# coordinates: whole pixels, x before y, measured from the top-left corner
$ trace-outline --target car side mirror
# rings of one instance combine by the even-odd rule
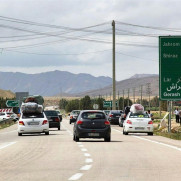
[[[151,118],[152,122],[154,119],[155,118]]]

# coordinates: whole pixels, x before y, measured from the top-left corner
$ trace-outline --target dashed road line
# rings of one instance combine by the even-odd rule
[[[81,168],[79,169],[82,170],[86,171],[90,169],[91,169],[92,165],[86,165]]]
[[[92,163],[94,161],[90,158],[88,158],[84,161],[87,163]]]
[[[0,150],[12,145],[16,143],[17,142],[12,142],[8,143],[4,145],[0,146]]]
[[[78,146],[84,154],[85,157],[89,157],[90,158],[86,158],[85,160],[85,164],[86,163],[88,164],[83,166],[79,169],[82,171],[87,171],[91,169],[92,167],[92,165],[90,163],[94,162],[93,161],[90,157],[91,155],[88,153],[87,154],[87,150],[82,143],[83,142],[76,142]],[[83,173],[77,173],[75,174],[71,177],[67,180],[73,181],[74,180],[79,180],[83,175]],[[70,135],[73,136],[72,132],[65,126],[63,124],[63,126]]]
[[[84,153],[85,158],[86,157],[90,157],[91,155],[88,153]]]
[[[76,174],[69,178],[68,180],[72,181],[80,179],[83,175],[83,173],[76,173]]]
[[[82,148],[81,151],[86,152],[88,150],[86,148]]]

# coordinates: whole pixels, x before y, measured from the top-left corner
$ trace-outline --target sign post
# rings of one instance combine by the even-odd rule
[[[175,100],[173,101],[181,100],[181,73],[180,69],[181,65],[181,36],[160,36],[159,39],[159,96],[161,100],[165,100],[169,101],[169,108],[170,116],[169,114],[168,132],[172,131],[171,130],[171,101]]]

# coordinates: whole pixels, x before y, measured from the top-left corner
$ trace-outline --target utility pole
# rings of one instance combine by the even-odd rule
[[[147,83],[147,88],[146,93],[148,94],[149,98],[149,111],[150,109],[150,101],[151,89],[151,83]]]
[[[110,102],[111,100],[111,92],[110,94]]]
[[[130,89],[128,87],[128,95],[127,106],[129,106],[129,93]]]
[[[118,99],[117,103],[118,107],[118,111],[120,109],[119,106],[119,90],[118,92]]]
[[[133,103],[135,103],[135,87],[133,87]]]
[[[116,110],[116,86],[115,81],[116,83],[115,78],[115,22],[113,19],[112,23],[113,37],[113,45],[112,56],[113,54],[112,61],[112,69],[113,73],[112,71],[113,86],[113,99],[112,106],[113,110]]]
[[[123,112],[124,110],[124,89],[123,91]]]
[[[143,85],[141,85],[140,90],[140,94],[141,92],[140,96],[141,96],[140,100],[140,104],[142,104],[142,95],[143,89]]]

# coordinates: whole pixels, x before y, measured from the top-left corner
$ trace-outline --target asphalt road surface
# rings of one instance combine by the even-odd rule
[[[176,181],[181,180],[181,142],[157,136],[148,136],[145,134],[131,134],[126,136],[122,134],[122,128],[116,125],[112,126],[112,142],[104,142],[103,139],[82,139],[77,143],[72,140],[72,132],[73,124],[69,126],[69,121],[64,118],[60,132],[56,129],[50,129],[50,135],[46,135],[42,134],[17,136],[17,124],[5,129],[0,130],[0,181],[64,181],[71,180],[94,181]]]

